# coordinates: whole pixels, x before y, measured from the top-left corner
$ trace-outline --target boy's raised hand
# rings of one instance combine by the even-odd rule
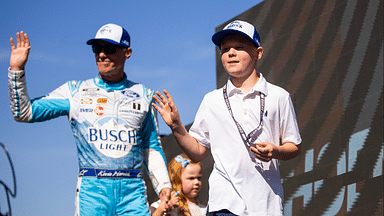
[[[156,105],[155,103],[152,103],[152,106],[160,113],[162,117],[165,122],[172,130],[181,125],[182,125],[180,118],[180,116],[171,96],[166,90],[163,90],[165,96],[160,93],[160,92],[156,91],[157,97],[154,97],[155,101],[160,105]]]
[[[18,32],[16,33],[17,43],[15,47],[14,41],[12,37],[10,39],[11,48],[12,50],[10,58],[10,70],[15,71],[25,70],[24,69],[28,59],[30,49],[31,49],[30,43],[27,34],[22,31],[20,33]]]

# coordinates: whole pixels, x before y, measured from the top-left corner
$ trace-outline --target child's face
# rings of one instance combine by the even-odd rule
[[[262,47],[256,47],[251,40],[244,36],[239,34],[231,34],[224,37],[221,42],[221,59],[223,66],[227,72],[231,77],[238,78],[243,78],[249,76],[256,68],[257,60],[261,58],[262,51]]]
[[[202,182],[201,184],[202,170],[199,164],[189,164],[183,171],[181,175],[182,187],[183,192],[186,197],[190,200],[193,200],[198,198],[201,187]]]

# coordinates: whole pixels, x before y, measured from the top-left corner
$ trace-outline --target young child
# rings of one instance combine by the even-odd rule
[[[170,94],[164,89],[165,96],[157,92],[158,98],[154,97],[158,105],[153,104],[171,129],[176,140],[184,152],[194,161],[201,161],[210,150],[215,163],[209,179],[209,199],[207,207],[208,215],[270,215],[279,216],[283,214],[283,190],[280,177],[279,166],[279,160],[286,160],[299,156],[301,149],[301,139],[294,109],[289,93],[280,87],[267,82],[263,75],[257,72],[257,62],[262,57],[263,49],[260,45],[260,37],[254,26],[249,23],[237,20],[232,22],[213,35],[212,42],[220,48],[223,67],[230,76],[225,86],[206,94],[200,106],[189,134],[182,123],[177,109]]]
[[[173,158],[169,163],[168,170],[170,177],[173,189],[172,193],[171,198],[168,205],[174,208],[171,212],[166,212],[166,203],[162,202],[159,200],[151,204],[150,208],[152,216],[163,215],[170,215],[174,216],[178,215],[185,216],[201,216],[206,214],[206,207],[199,203],[199,194],[201,187],[202,167],[200,163],[193,163],[184,153]]]

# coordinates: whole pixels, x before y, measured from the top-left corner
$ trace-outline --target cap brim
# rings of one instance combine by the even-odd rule
[[[245,36],[254,42],[248,35],[240,31],[232,29],[226,29],[217,32],[212,36],[212,40],[214,44],[220,48],[221,44],[221,41],[223,37],[229,34],[240,34]],[[256,43],[255,44],[258,46]]]
[[[91,45],[95,44],[97,40],[101,40],[117,45],[121,45],[121,44],[115,42],[115,41],[108,39],[99,38],[95,39],[91,39],[86,42],[86,44]],[[125,45],[123,45],[123,46],[127,46]]]

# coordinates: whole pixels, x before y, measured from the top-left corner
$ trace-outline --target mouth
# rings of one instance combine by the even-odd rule
[[[111,66],[111,62],[107,61],[97,61],[97,64],[99,68],[107,68]]]
[[[193,188],[192,190],[197,192],[200,191],[200,188]]]
[[[97,62],[98,64],[103,65],[107,65],[111,63],[111,61],[104,59],[99,59]]]
[[[239,61],[229,61],[228,64],[234,64],[239,63]]]

